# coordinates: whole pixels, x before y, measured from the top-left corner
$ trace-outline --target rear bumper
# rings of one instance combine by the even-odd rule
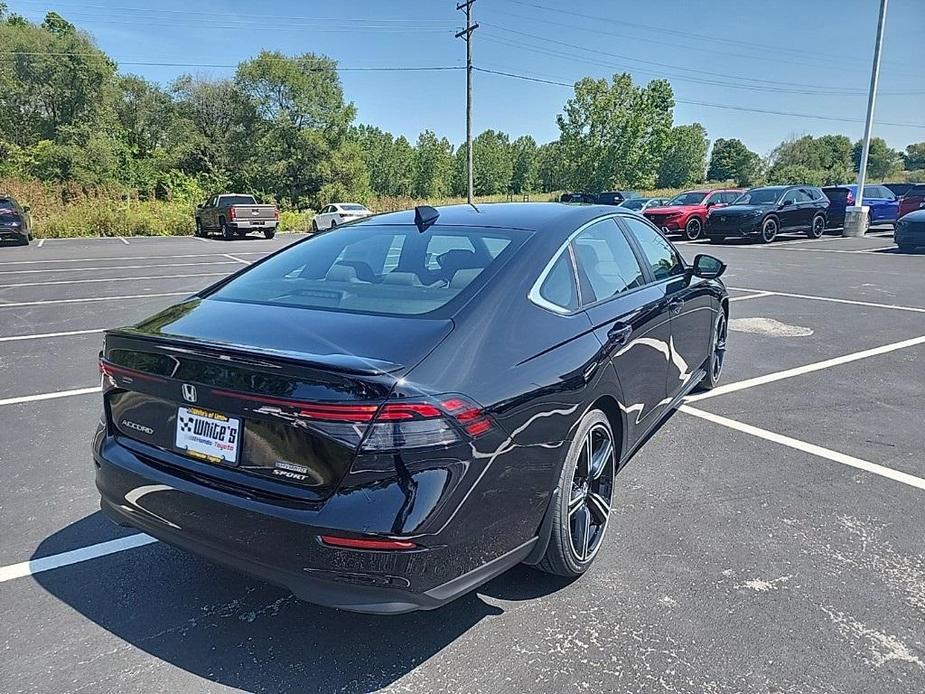
[[[267,230],[265,229],[275,230],[278,226],[278,220],[234,220],[227,223],[228,226],[237,230]]]
[[[325,505],[259,499],[214,488],[176,471],[166,470],[121,444],[100,428],[94,439],[93,452],[102,511],[117,524],[134,527],[162,541],[250,575],[286,588],[301,599],[327,607],[374,614],[393,614],[438,608],[524,560],[538,540],[534,537],[508,551],[479,551],[470,546],[455,546],[440,541],[442,535],[419,539],[419,550],[388,552],[332,548],[319,542],[320,534],[362,534],[364,518],[356,518],[356,527],[330,527],[321,508]],[[473,539],[479,539],[479,529],[472,529]]]
[[[0,227],[0,240],[24,241],[28,240],[29,236],[28,232],[21,228]]]

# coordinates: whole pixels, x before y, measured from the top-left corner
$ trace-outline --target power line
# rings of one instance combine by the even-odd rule
[[[863,119],[858,119],[824,116],[820,115],[744,107],[706,102],[697,100],[688,100],[675,98],[675,102],[691,105],[695,105],[728,110],[815,119],[840,122],[863,123]],[[480,72],[502,76],[520,80],[572,88],[575,84],[557,80],[536,77],[500,70],[475,66],[473,69]],[[925,129],[925,124],[878,121],[882,125]]]

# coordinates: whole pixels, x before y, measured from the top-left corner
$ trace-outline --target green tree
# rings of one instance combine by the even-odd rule
[[[784,185],[797,184],[822,185],[826,184],[825,175],[824,171],[817,169],[812,169],[800,164],[789,164],[782,166],[776,166],[770,169],[768,176],[768,180],[769,184]]]
[[[925,142],[916,143],[908,145],[903,156],[904,162],[904,168],[908,171],[925,169]]]
[[[256,108],[261,119],[258,135],[251,144],[256,152],[255,171],[251,177],[252,184],[274,193],[275,197],[296,208],[307,204],[317,207],[335,198],[365,200],[369,193],[369,178],[360,149],[350,137],[349,127],[355,115],[355,106],[345,102],[335,60],[309,53],[290,58],[278,52],[263,51],[255,58],[238,65],[235,80],[243,93]]]
[[[54,140],[61,135],[62,128],[96,124],[104,110],[107,99],[106,91],[115,74],[115,65],[94,44],[90,37],[53,12],[49,12],[40,26],[10,16],[0,24],[0,46],[4,47],[0,60],[0,138],[22,146],[33,146],[41,140]]]
[[[669,137],[669,143],[659,166],[657,182],[657,187],[675,187],[702,182],[706,166],[706,158],[708,147],[707,130],[699,123],[688,125],[680,125],[672,128]]]
[[[571,188],[596,192],[614,187],[646,187],[654,184],[661,159],[668,146],[673,117],[674,98],[669,82],[657,79],[644,87],[635,87],[630,74],[613,75],[612,80],[585,78],[574,84],[574,95],[566,102],[563,113],[556,116],[560,132],[559,143],[567,173],[566,182]]]
[[[533,137],[525,135],[517,138],[511,145],[512,165],[511,190],[517,194],[529,194],[536,189],[537,184],[539,161],[537,144]]]
[[[426,130],[418,136],[415,148],[412,188],[412,195],[419,198],[445,197],[451,191],[453,170],[453,147],[446,138],[438,138],[433,131]]]
[[[902,166],[902,158],[900,154],[889,147],[883,138],[873,137],[870,142],[867,170],[867,176],[872,179],[884,179],[895,173]],[[854,166],[855,172],[859,172],[863,141],[859,140],[853,147]]]
[[[760,178],[762,162],[759,155],[751,151],[739,140],[734,138],[730,139],[719,138],[714,143],[707,175],[708,179],[714,181],[734,180],[737,185],[744,186],[752,185]]]
[[[474,173],[474,192],[478,195],[495,195],[508,192],[511,186],[511,181],[513,173],[513,163],[510,139],[508,135],[502,132],[489,129],[479,134],[473,141]]]
[[[540,146],[537,152],[537,174],[540,190],[544,192],[550,192],[562,190],[568,186],[566,173],[562,155],[561,146],[557,140]]]
[[[391,134],[373,126],[359,124],[354,131],[354,136],[361,150],[361,154],[369,172],[372,191],[380,195],[401,196],[410,196],[414,153],[411,145],[403,135],[395,139]]]
[[[777,180],[782,177],[777,173],[779,169],[793,170],[792,167],[799,167],[812,172],[811,179],[822,184],[833,184],[847,181],[853,179],[852,164],[852,144],[848,137],[841,135],[826,135],[816,138],[810,135],[798,137],[783,142],[773,150],[770,157],[771,163],[769,174],[769,180]]]

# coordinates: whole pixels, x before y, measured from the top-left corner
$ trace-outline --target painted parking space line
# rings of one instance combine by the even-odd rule
[[[126,245],[130,245],[129,241],[122,236],[118,236],[117,238],[124,244]]]
[[[730,302],[739,301],[770,296],[772,293],[764,291],[759,291],[752,294],[745,295],[741,296],[730,297],[729,300]]]
[[[48,400],[99,393],[102,388],[98,385],[92,387],[57,391],[39,394],[0,399],[0,406],[20,404]]]
[[[728,289],[739,291],[756,293],[763,292],[767,295],[820,301],[878,308],[882,308],[920,313],[925,313],[925,308],[854,300],[814,295],[809,295],[769,290],[763,290],[751,288],[735,287],[728,287]]]
[[[232,260],[246,265],[251,265],[252,261],[245,260],[229,253],[225,253],[224,256]]]
[[[108,266],[80,267],[49,268],[20,270],[0,270],[0,275],[36,274],[102,271],[159,268],[188,267],[223,266],[232,265],[241,261],[217,260],[208,262],[173,263],[159,264],[130,265]]]
[[[157,542],[155,538],[142,533],[132,535],[41,558],[0,567],[0,583],[83,562]]]
[[[47,239],[43,238],[38,240],[37,246],[38,248],[42,248],[46,240]]]
[[[45,305],[96,302],[140,299],[176,296],[189,296],[195,293],[191,289],[190,291],[180,292],[154,293],[132,295],[110,296],[66,299],[40,300],[35,301],[4,303],[0,303],[0,309]]]
[[[32,334],[13,336],[0,337],[0,343],[42,339],[47,339],[65,337],[101,333],[104,329],[100,328],[98,329],[90,329],[60,332],[48,333]]]
[[[167,275],[149,276],[141,276],[106,278],[98,278],[67,280],[59,280],[39,282],[30,282],[10,284],[0,284],[0,289],[45,286],[70,285],[76,284],[95,283],[128,281],[161,280],[184,278],[198,278],[205,277],[224,276],[229,273],[219,272],[214,272],[210,273],[198,273]]]
[[[685,402],[695,402],[746,389],[806,374],[907,348],[925,344],[925,335],[914,338],[869,349],[781,371],[720,386],[706,392],[685,397]]]
[[[844,465],[858,469],[925,491],[925,479],[887,467],[819,446],[711,413],[686,405],[680,405],[679,411],[714,423],[744,433]]]
[[[148,256],[126,256],[78,258],[31,260],[7,261],[0,262],[0,267],[7,267],[17,265],[29,265],[38,264],[92,262],[98,263],[104,261],[132,261],[199,258],[213,258],[225,256],[222,252],[217,251],[213,253],[183,254]],[[265,251],[241,252],[237,255],[257,255],[268,254],[276,248]]]

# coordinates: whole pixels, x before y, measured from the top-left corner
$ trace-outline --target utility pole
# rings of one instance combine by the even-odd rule
[[[464,10],[466,15],[466,28],[455,35],[456,38],[464,38],[466,42],[466,85],[467,89],[466,108],[467,170],[467,203],[473,205],[473,157],[472,134],[472,33],[480,26],[472,21],[472,6],[476,0],[468,0],[457,5],[456,10]]]
[[[844,236],[862,236],[866,232],[867,218],[863,208],[863,199],[875,105],[878,86],[883,36],[888,0],[881,0],[870,85],[864,135],[857,182],[858,188],[854,207],[847,211],[843,233]]]

